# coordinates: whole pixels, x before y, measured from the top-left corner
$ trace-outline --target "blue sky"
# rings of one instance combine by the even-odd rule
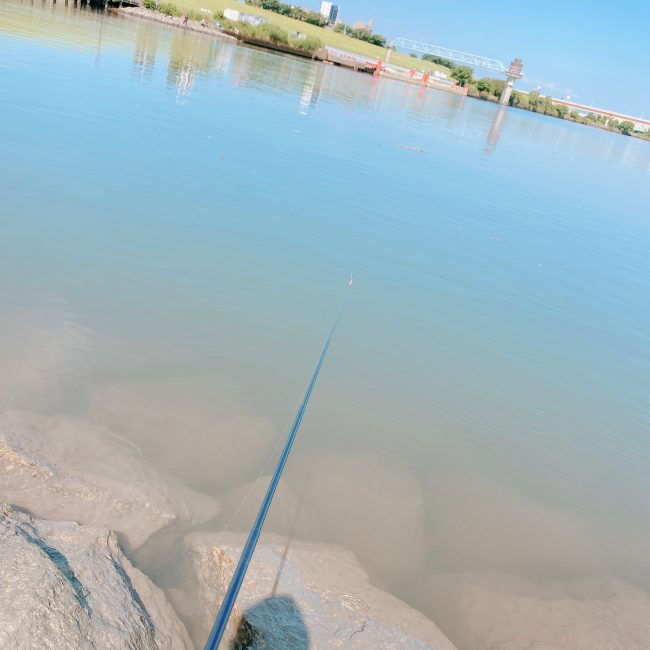
[[[541,84],[543,93],[559,97],[569,95],[576,100],[635,115],[650,116],[650,0],[621,0],[614,2],[575,0],[535,2],[504,0],[489,2],[482,0],[439,1],[425,0],[339,0],[341,20],[350,23],[375,17],[375,31],[388,36],[405,36],[503,60],[507,64],[516,56],[523,58],[526,80],[520,85],[527,89]],[[319,0],[309,4],[320,5]]]

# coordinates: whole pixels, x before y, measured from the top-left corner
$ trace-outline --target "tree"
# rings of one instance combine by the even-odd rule
[[[628,135],[629,136],[633,134],[634,128],[634,124],[630,121],[626,120],[619,123],[617,127],[620,132],[624,135]]]
[[[425,54],[422,56],[422,60],[431,62],[446,67],[451,70],[456,69],[454,68],[459,67],[453,62],[449,60],[439,56],[431,54]]]
[[[514,106],[520,106],[522,103],[522,95],[516,91],[514,90],[513,90],[510,97],[509,101],[509,105]],[[522,106],[520,107],[523,108],[527,108],[527,105],[526,107]]]
[[[455,79],[460,87],[464,87],[465,85],[473,82],[473,73],[472,69],[468,66],[459,66],[452,71],[450,76]]]
[[[560,104],[558,105],[553,105],[554,108],[556,112],[557,117],[564,120],[568,112],[568,108],[564,105]]]
[[[495,94],[494,80],[490,78],[482,78],[477,80],[476,84],[479,92],[485,92],[489,94]]]
[[[493,84],[494,88],[493,94],[497,96],[497,97],[501,97],[505,88],[506,82],[502,79],[492,79]]]
[[[540,100],[540,104],[537,108],[537,111],[547,115],[557,117],[558,115],[556,108],[552,101],[552,96],[546,96]]]

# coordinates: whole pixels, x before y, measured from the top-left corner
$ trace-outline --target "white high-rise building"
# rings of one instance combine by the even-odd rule
[[[335,24],[337,20],[339,11],[339,6],[331,2],[327,2],[323,1],[321,4],[320,13],[328,22],[328,24]]]

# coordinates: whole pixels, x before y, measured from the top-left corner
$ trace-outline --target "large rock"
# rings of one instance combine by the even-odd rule
[[[354,452],[344,453],[327,452],[312,455],[302,454],[291,458],[265,525],[265,531],[311,540],[339,544],[351,550],[369,570],[374,580],[382,582],[382,587],[418,574],[426,559],[426,545],[424,501],[420,487],[414,476],[401,464],[371,452]],[[247,530],[253,520],[269,483],[270,476],[265,477],[220,495],[220,503],[223,507],[220,523],[232,530]],[[395,549],[409,549],[404,553],[398,553]]]
[[[193,523],[201,523],[218,513],[218,505],[212,499],[168,483],[144,463],[137,448],[100,426],[67,416],[46,417],[22,412],[8,411],[0,414],[0,499],[25,509],[42,518],[70,520],[104,526],[119,533],[126,547],[132,550],[143,544],[151,535],[179,519]]]
[[[535,496],[507,483],[479,474],[458,471],[454,474],[443,475],[441,480],[431,480],[429,484],[429,518],[433,525],[427,545],[437,565],[447,572],[477,572],[487,568],[504,573],[548,575],[554,573],[568,575],[577,573],[602,575],[607,570],[612,554],[603,542],[603,537],[582,514],[558,504],[550,505]]]
[[[104,528],[79,525],[73,522],[39,520],[0,503],[0,648],[15,650],[28,650],[32,648],[120,650],[128,649],[143,650],[180,650],[192,647],[186,631],[160,590],[129,562],[119,548],[116,537]]]
[[[236,639],[249,648],[281,648],[285,650],[318,649],[322,648],[417,649],[453,650],[453,646],[432,622],[394,597],[373,587],[352,553],[338,546],[293,541],[289,546],[284,538],[268,534],[257,548],[238,598],[228,634],[230,644]],[[241,551],[243,540],[241,536],[210,533],[193,533],[185,539],[190,571],[186,593],[176,593],[175,598],[191,621],[197,644],[205,642]]]
[[[650,646],[650,597],[638,588],[614,578],[591,578],[562,581],[535,582],[521,577],[498,573],[432,575],[422,580],[423,590],[427,592],[432,607],[445,631],[459,647],[469,650],[607,650],[648,650]]]
[[[417,575],[426,559],[427,543],[424,525],[425,520],[424,501],[421,488],[415,477],[403,463],[369,451],[329,453],[293,458],[288,468],[289,479],[308,471],[302,512],[313,516],[318,522],[308,524],[317,530],[317,539],[340,544],[352,550],[375,579],[380,579],[386,584],[403,580],[407,576]],[[397,549],[408,549],[401,553]]]

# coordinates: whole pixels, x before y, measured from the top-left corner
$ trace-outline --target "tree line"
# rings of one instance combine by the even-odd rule
[[[383,35],[372,33],[368,28],[354,28],[342,22],[338,22],[333,29],[338,33],[342,33],[355,39],[367,42],[380,47],[386,47],[387,43],[387,39]]]
[[[589,112],[586,116],[579,113],[575,110],[571,110],[563,104],[556,104],[551,96],[541,96],[539,92],[535,91],[524,93],[513,90],[509,100],[510,105],[521,109],[575,122],[582,124],[586,124],[618,132],[628,136],[634,135],[650,139],[650,131],[645,133],[638,133],[634,131],[634,123],[628,120],[620,120]],[[498,102],[505,89],[506,80],[487,77],[475,79],[472,68],[468,66],[461,66],[437,56],[425,54],[421,59],[445,66],[451,70],[450,77],[454,79],[460,87],[467,87],[468,96],[489,101]]]
[[[326,27],[328,24],[328,20],[318,13],[301,7],[285,3],[278,0],[246,0],[247,4],[254,6],[321,27]],[[374,34],[369,30],[365,28],[354,28],[342,22],[337,22],[334,28],[335,31],[365,42],[382,47],[386,47],[387,43],[387,39],[383,36],[379,34]]]

